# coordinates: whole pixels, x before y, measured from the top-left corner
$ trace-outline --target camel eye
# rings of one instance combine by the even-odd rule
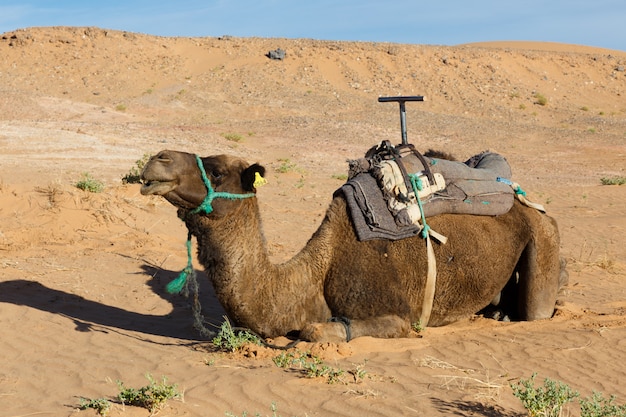
[[[216,170],[212,170],[214,171],[211,171],[211,176],[216,180],[218,180],[222,178],[223,174],[220,172]]]
[[[172,161],[172,159],[167,154],[163,153],[160,153],[150,159],[154,159],[160,162],[167,163],[173,162]]]

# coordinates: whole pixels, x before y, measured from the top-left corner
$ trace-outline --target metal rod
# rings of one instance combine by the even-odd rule
[[[400,122],[401,132],[402,144],[406,145],[408,143],[406,125],[406,115],[405,104],[404,100],[399,102],[400,114]]]
[[[401,138],[404,145],[408,144],[407,132],[406,123],[406,112],[405,101],[424,101],[424,96],[397,96],[395,97],[379,97],[378,100],[380,102],[398,102],[399,104],[400,112]]]

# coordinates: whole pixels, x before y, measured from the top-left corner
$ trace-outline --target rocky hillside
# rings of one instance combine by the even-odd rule
[[[225,119],[247,122],[252,116],[268,123],[306,123],[307,118],[351,120],[369,119],[375,115],[387,117],[389,112],[376,103],[376,97],[387,95],[425,95],[429,102],[415,111],[471,118],[479,117],[498,122],[567,127],[575,122],[596,126],[601,115],[603,129],[610,131],[626,110],[626,54],[622,52],[541,44],[512,44],[508,47],[462,46],[455,47],[323,41],[305,39],[213,38],[166,38],[94,28],[31,28],[3,34],[0,43],[3,59],[0,65],[0,79],[4,96],[26,92],[71,100],[144,115],[152,115],[151,110],[165,104],[177,110],[181,123],[205,125]],[[265,55],[278,47],[287,52],[284,60],[271,60]],[[33,108],[27,111],[33,118],[45,116]]]

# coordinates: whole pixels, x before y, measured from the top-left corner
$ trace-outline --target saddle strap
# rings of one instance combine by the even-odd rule
[[[434,176],[430,168],[430,166],[423,155],[418,151],[415,148],[412,144],[406,144],[404,145],[399,145],[396,147],[391,147],[391,151],[395,157],[395,160],[400,168],[402,172],[406,182],[408,188],[410,189],[409,174],[415,174],[418,172],[408,172],[403,161],[403,157],[401,153],[402,149],[408,149],[418,160],[422,167],[422,171],[426,176],[430,185],[435,185],[436,183]]]
[[[420,323],[422,327],[427,327],[431,315],[434,299],[436,284],[436,276],[437,272],[435,255],[429,233],[426,238],[428,262],[427,271],[427,279],[425,288],[421,314],[420,317]]]
[[[412,152],[420,161],[424,169],[425,170],[423,170],[429,181],[430,185],[435,185],[436,183],[435,179],[428,163],[425,158],[421,153],[416,150],[412,144],[407,145]]]

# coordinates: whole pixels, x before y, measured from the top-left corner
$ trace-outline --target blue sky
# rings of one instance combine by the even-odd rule
[[[448,45],[485,41],[514,40],[549,41],[601,47],[626,51],[626,0],[443,0],[426,2],[418,0],[229,0],[181,0],[167,1],[145,0],[114,0],[93,2],[82,0],[0,0],[0,33],[31,26],[92,26],[165,36],[216,36],[308,38],[327,40],[346,40]]]

